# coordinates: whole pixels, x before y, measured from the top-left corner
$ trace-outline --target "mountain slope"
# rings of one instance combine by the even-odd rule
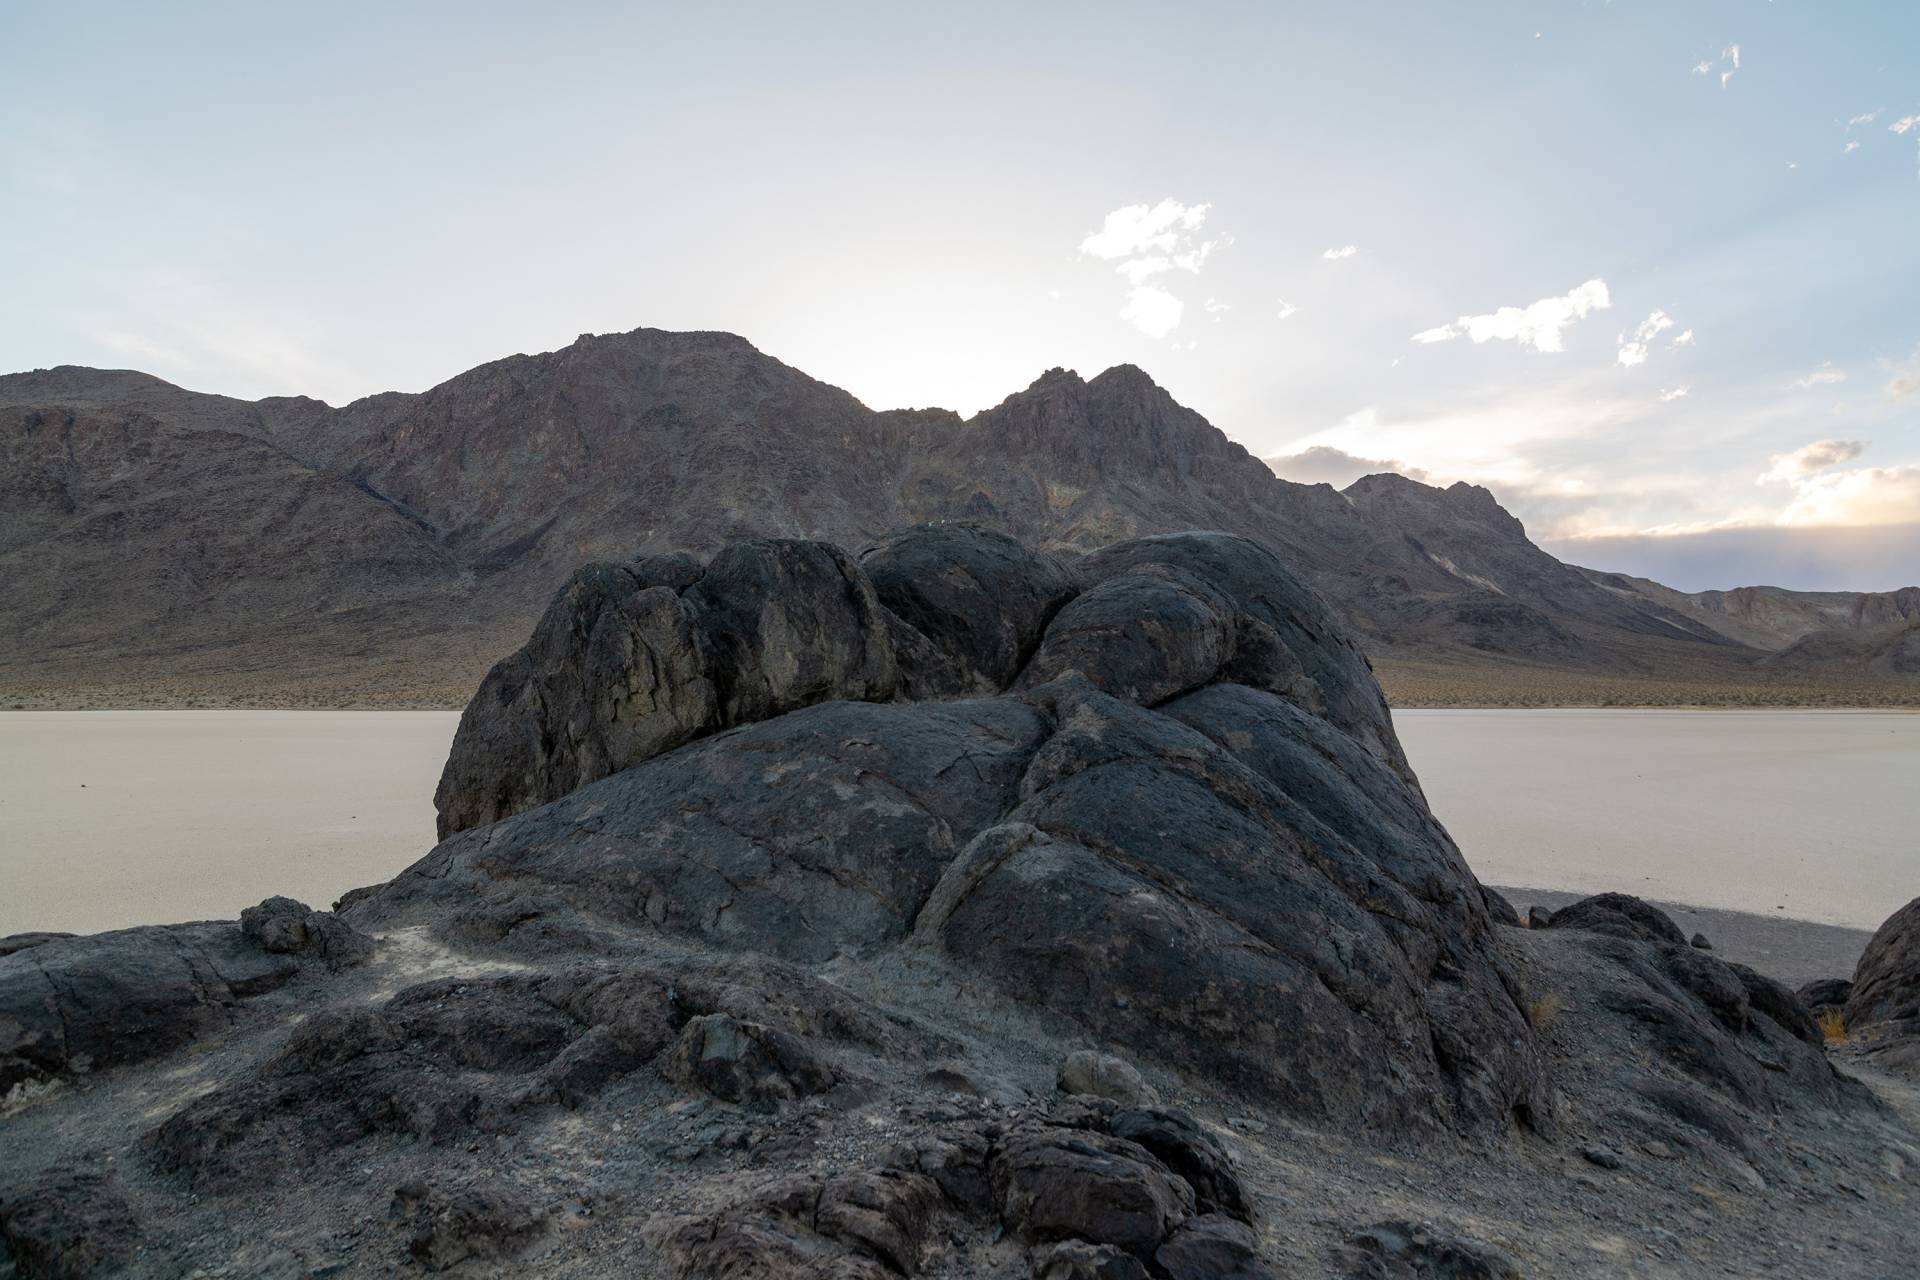
[[[1439,672],[1481,701],[1573,672],[1598,680],[1818,683],[1830,660],[1852,680],[1907,681],[1900,664],[1806,650],[1805,661],[1759,666],[1770,645],[1714,619],[1733,616],[1665,589],[1566,566],[1539,549],[1484,488],[1437,489],[1392,474],[1367,477],[1346,490],[1289,483],[1130,365],[1087,379],[1060,368],[969,420],[941,410],[878,412],[727,334],[645,331],[583,337],[563,350],[490,362],[420,394],[386,393],[339,408],[296,397],[247,402],[187,391],[140,373],[63,368],[0,378],[7,454],[0,461],[0,558],[19,604],[0,632],[0,692],[44,698],[84,689],[111,700],[200,696],[248,700],[464,699],[489,664],[519,642],[556,585],[579,563],[677,548],[705,552],[744,536],[817,536],[856,546],[918,521],[973,520],[1054,549],[1083,550],[1138,535],[1204,527],[1251,536],[1277,549],[1346,613],[1393,688],[1397,669]]]

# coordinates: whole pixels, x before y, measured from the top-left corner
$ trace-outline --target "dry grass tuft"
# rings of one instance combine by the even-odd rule
[[[1829,1007],[1822,1010],[1816,1017],[1816,1021],[1826,1042],[1830,1045],[1844,1043],[1848,1035],[1848,1026],[1844,1010],[1837,1007]]]

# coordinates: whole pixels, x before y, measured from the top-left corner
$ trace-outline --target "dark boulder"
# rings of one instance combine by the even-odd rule
[[[717,727],[720,714],[710,652],[693,610],[680,596],[687,566],[675,561],[653,567],[591,564],[577,570],[553,600],[524,647],[494,667],[464,712],[435,797],[440,835],[495,821],[552,799]]]
[[[397,1189],[388,1216],[408,1225],[408,1255],[429,1271],[444,1271],[469,1261],[490,1262],[510,1258],[537,1239],[545,1227],[546,1211],[527,1193],[500,1182],[486,1181],[449,1191],[413,1183]]]
[[[1190,1116],[1180,1111],[1138,1107],[1119,1110],[1106,1120],[1105,1127],[1109,1134],[1138,1144],[1187,1181],[1194,1190],[1198,1211],[1203,1214],[1222,1214],[1250,1223],[1253,1217],[1252,1206],[1223,1144]]]
[[[949,661],[957,676],[950,691],[956,694],[993,694],[1010,686],[1028,661],[1055,613],[1074,596],[1078,586],[1070,569],[1055,556],[1032,550],[1004,534],[973,525],[927,526],[907,532],[864,554],[859,562],[883,605]]]
[[[1873,935],[1856,967],[1851,990],[1846,999],[1846,1013],[1849,1027],[1863,1028],[1878,1024],[1920,1024],[1920,898],[1916,898],[1889,917]]]
[[[242,1000],[277,989],[299,973],[299,957],[267,950],[235,923],[208,922],[170,926],[149,926],[53,940],[0,957],[0,1097],[19,1084],[141,1061],[182,1046],[211,1030],[228,1025]],[[342,921],[338,928],[358,938]]]
[[[1154,1253],[1157,1270],[1170,1280],[1277,1280],[1277,1274],[1261,1260],[1256,1235],[1242,1222],[1215,1214],[1206,1214],[1184,1221]]]
[[[661,1074],[684,1085],[697,1087],[728,1101],[767,1106],[824,1091],[835,1083],[835,1074],[801,1038],[762,1024],[740,1021],[725,1013],[716,1013],[690,1020],[661,1064]]]
[[[1854,985],[1851,979],[1838,978],[1816,979],[1800,987],[1796,993],[1799,999],[1816,1018],[1831,1011],[1837,1011],[1843,1014]]]
[[[1157,1104],[1159,1096],[1131,1065],[1118,1057],[1089,1050],[1081,1050],[1069,1055],[1062,1063],[1057,1075],[1057,1085],[1062,1092],[1108,1099],[1121,1104],[1137,1106]]]
[[[1519,1280],[1521,1272],[1512,1259],[1502,1251],[1479,1241],[1447,1232],[1425,1223],[1389,1221],[1376,1224],[1356,1233],[1351,1242],[1357,1255],[1351,1275],[1354,1280]]]
[[[1095,692],[1049,686],[1057,729],[1030,765],[1005,838],[983,833],[987,857],[954,864],[968,884],[936,932],[944,951],[1014,997],[1074,1016],[1105,1042],[1127,1044],[1176,1068],[1258,1091],[1289,1111],[1390,1125],[1503,1123],[1514,1108],[1535,1103],[1536,1079],[1524,1023],[1502,980],[1478,886],[1443,831],[1385,761],[1317,716],[1246,686],[1216,685],[1150,711]]]
[[[240,919],[241,932],[267,952],[278,955],[310,953],[336,972],[363,962],[373,954],[373,941],[332,912],[316,912],[296,900],[275,896],[242,911]]]
[[[1481,889],[1482,897],[1489,915],[1494,923],[1512,927],[1523,927],[1523,921],[1510,901],[1503,895],[1491,888],[1483,885]]]
[[[1007,1226],[1029,1240],[1040,1242],[1075,1238],[1112,1245],[1147,1257],[1195,1208],[1192,1188],[1139,1145],[1097,1133],[1033,1125],[1008,1134],[995,1158],[993,1175],[1000,1216]]]
[[[1132,539],[1102,548],[1077,561],[1074,569],[1089,589],[1116,575],[1150,564],[1181,570],[1226,596],[1249,624],[1236,636],[1235,655],[1247,660],[1222,673],[1223,678],[1270,690],[1320,717],[1382,759],[1418,794],[1417,784],[1392,728],[1391,717],[1368,662],[1337,613],[1270,549],[1249,539],[1217,533],[1182,533]]]
[[[1080,1240],[1068,1240],[1034,1250],[1033,1273],[1035,1280],[1148,1280],[1149,1271],[1133,1254],[1109,1244],[1094,1244]]]
[[[1635,896],[1617,893],[1604,893],[1586,898],[1555,911],[1550,918],[1549,927],[1557,929],[1578,929],[1658,943],[1688,945],[1688,938],[1666,914]]]
[[[70,933],[53,931],[29,931],[0,938],[0,958],[50,942],[76,936]]]
[[[712,669],[723,725],[747,724],[830,699],[878,700],[892,698],[900,690],[900,675],[889,636],[886,612],[868,579],[844,551],[822,542],[771,539],[731,545],[717,554],[685,596],[713,658]]]
[[[116,1177],[90,1172],[53,1173],[24,1183],[0,1187],[0,1275],[27,1280],[81,1280],[117,1272],[133,1260],[142,1241],[141,1224]]]
[[[690,936],[721,945],[812,961],[897,940],[905,935],[942,870],[968,838],[1016,802],[1020,777],[1048,727],[1036,710],[1012,698],[995,698],[912,706],[843,702],[811,707],[688,745],[568,795],[556,803],[450,839],[353,912],[355,920],[377,922],[430,916],[489,942],[531,921],[573,909],[631,928]]]
[[[1032,686],[1070,675],[1079,677],[1101,691],[1143,706],[1152,706],[1212,681],[1234,652],[1236,610],[1233,602],[1205,581],[1175,567],[1150,562],[1106,578],[1068,603],[1054,619],[1022,678]]]

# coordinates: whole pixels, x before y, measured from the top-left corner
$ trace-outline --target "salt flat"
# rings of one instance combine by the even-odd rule
[[[1588,892],[1616,889],[1671,901],[1871,928],[1920,891],[1920,716],[1845,712],[1401,710],[1394,719],[1431,802],[1484,882]],[[91,930],[231,914],[276,892],[324,906],[348,888],[389,878],[433,845],[432,791],[458,718],[454,712],[113,711],[0,714],[0,935],[27,929]]]
[[[1394,722],[1431,803],[1483,882],[1591,892],[1619,890],[1646,897],[1872,929],[1920,892],[1920,716],[1900,713],[1804,711],[1524,710],[1402,710]]]
[[[458,718],[455,712],[181,711],[18,712],[0,715],[0,935],[33,928],[85,932],[137,924],[229,916],[271,894],[286,894],[323,907],[348,888],[390,878],[434,844],[432,793]]]

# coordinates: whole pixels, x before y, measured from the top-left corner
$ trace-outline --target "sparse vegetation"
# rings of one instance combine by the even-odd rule
[[[1848,1026],[1844,1010],[1837,1007],[1829,1007],[1821,1010],[1816,1017],[1816,1021],[1826,1042],[1830,1045],[1843,1044],[1848,1036]]]

